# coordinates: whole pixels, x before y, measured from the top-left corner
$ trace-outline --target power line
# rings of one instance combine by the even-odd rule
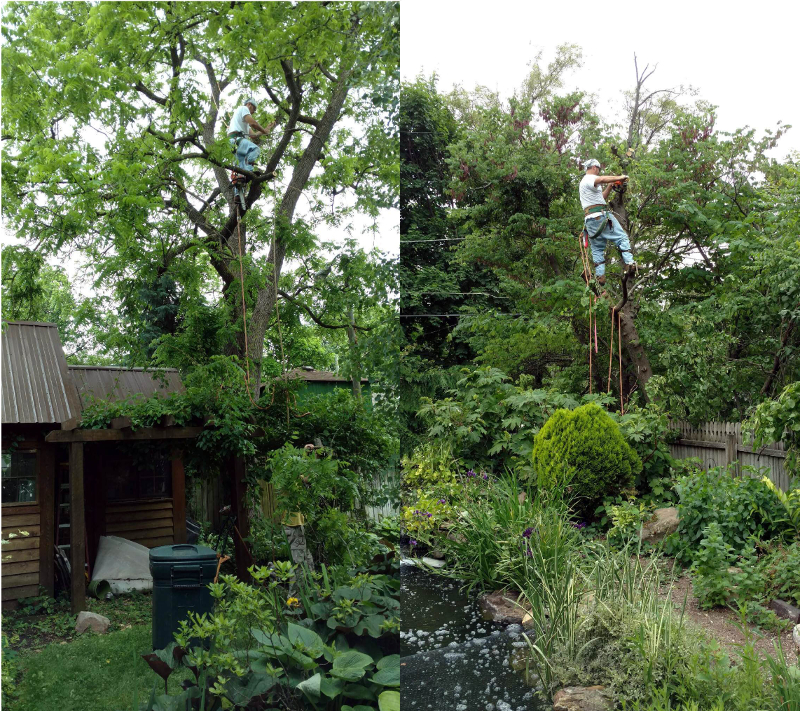
[[[399,318],[424,318],[447,317],[482,317],[488,314],[452,313],[450,314],[399,314]],[[522,317],[533,318],[527,314],[515,313],[497,313],[493,316],[499,316]]]
[[[467,238],[442,238],[440,239],[436,239],[414,240],[401,240],[400,244],[412,243],[431,242],[457,241],[462,241]]]
[[[498,299],[509,299],[512,297],[507,297],[499,296],[484,292],[406,292],[402,295],[408,296],[431,295],[474,295],[485,296]]]

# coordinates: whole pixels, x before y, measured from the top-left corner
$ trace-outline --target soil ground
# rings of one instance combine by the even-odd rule
[[[746,637],[740,625],[739,615],[731,608],[715,608],[711,610],[702,610],[692,592],[690,577],[685,573],[676,580],[672,589],[672,597],[676,609],[681,610],[686,597],[686,617],[691,623],[700,628],[710,637],[714,639],[734,657],[739,647],[747,642]],[[792,639],[792,629],[781,631],[768,631],[748,624],[749,634],[756,650],[762,658],[775,655],[774,645],[781,647],[788,663],[795,664],[799,663],[797,649]]]

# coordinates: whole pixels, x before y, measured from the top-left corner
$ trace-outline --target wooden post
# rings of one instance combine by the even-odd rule
[[[173,519],[173,527],[174,543],[179,544],[186,543],[186,506],[185,475],[182,457],[182,451],[176,449],[172,451],[171,460],[172,484]]]
[[[738,445],[736,433],[726,433],[725,437],[726,451],[726,466],[731,467],[735,462],[734,476],[740,476],[741,472],[738,460]]]
[[[73,614],[86,610],[86,588],[84,571],[85,563],[85,525],[84,502],[84,442],[72,442],[70,446],[70,553],[71,575],[71,609]]]
[[[39,584],[45,588],[49,596],[54,596],[54,554],[55,532],[55,493],[57,466],[55,445],[40,442],[38,457],[38,475],[40,514],[40,530],[39,551],[40,555],[39,570]]]
[[[249,535],[249,517],[246,504],[245,464],[243,457],[234,457],[232,464],[232,501],[231,512],[236,518],[236,525],[239,533],[233,532],[235,554],[236,558],[237,577],[244,582],[251,582],[251,577],[248,569],[253,563],[248,549],[242,540]]]

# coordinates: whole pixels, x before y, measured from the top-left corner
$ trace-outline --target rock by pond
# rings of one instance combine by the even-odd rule
[[[403,564],[401,570],[403,608],[401,639],[401,673],[402,705],[404,711],[540,711],[544,708],[524,681],[524,675],[512,668],[512,653],[528,646],[521,624],[504,625],[483,619],[477,598],[461,591],[459,582],[433,574],[413,565]]]
[[[530,617],[521,603],[515,602],[517,596],[509,592],[501,590],[482,595],[479,600],[481,612],[485,620],[506,624],[514,624],[527,626],[526,624]]]

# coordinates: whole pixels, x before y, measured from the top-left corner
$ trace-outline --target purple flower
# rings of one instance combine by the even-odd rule
[[[443,499],[438,500],[438,503],[443,504],[447,503],[446,502],[446,499],[442,498]]]
[[[467,471],[466,476],[469,477],[475,477],[476,475],[475,471],[471,469]]]
[[[410,545],[412,546],[416,546],[417,544],[417,540],[415,539],[411,539],[410,541]]]
[[[526,530],[522,533],[522,537],[528,539],[530,538],[534,530],[531,526],[525,529]]]
[[[584,528],[588,525],[587,524],[586,522],[581,522],[577,523],[572,523],[572,526],[579,530]]]
[[[533,554],[531,549],[530,546],[526,546],[526,556],[529,557],[533,557]]]
[[[485,472],[483,472],[483,476],[482,474],[484,480],[488,480],[488,474]]]
[[[428,519],[429,518],[433,516],[432,515],[429,511],[427,514]]]

